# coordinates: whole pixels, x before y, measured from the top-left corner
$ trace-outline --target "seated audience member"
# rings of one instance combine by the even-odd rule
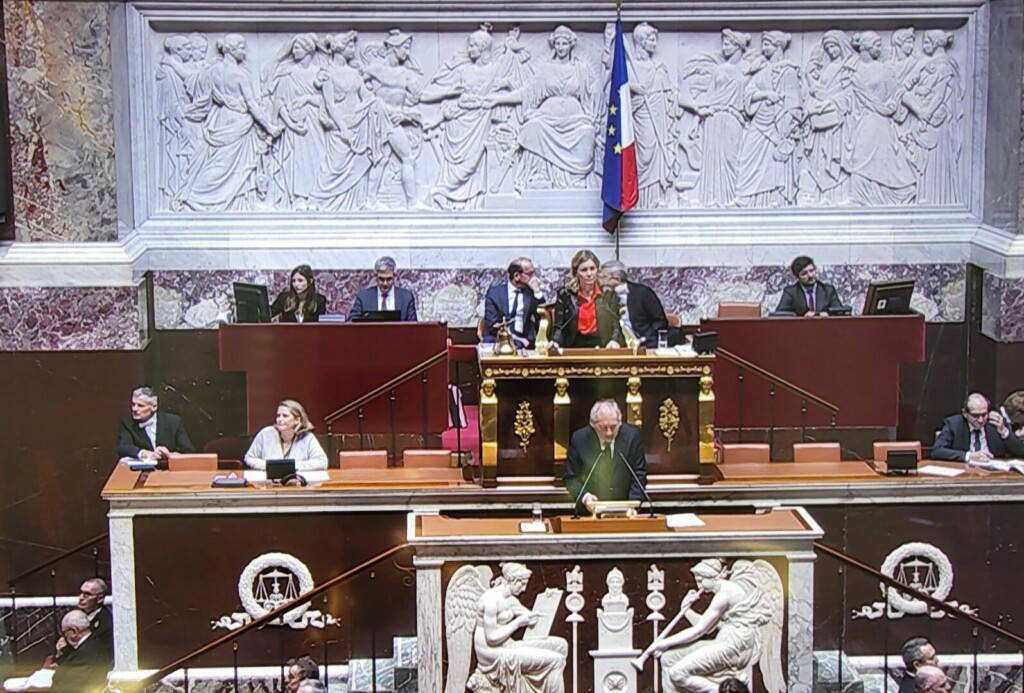
[[[402,321],[417,321],[415,297],[412,291],[395,285],[396,262],[393,258],[385,256],[378,259],[375,264],[374,269],[376,276],[376,286],[364,288],[358,292],[349,315],[349,321],[353,320],[370,311],[398,310]]]
[[[113,648],[113,633],[112,616],[109,609],[104,605],[104,600],[108,592],[107,583],[101,578],[97,577],[85,580],[81,585],[77,603],[77,608],[89,617],[92,636],[101,642],[112,652]]]
[[[317,663],[310,656],[301,656],[301,657],[290,659],[287,663],[287,668],[286,691],[289,693],[297,693],[303,683],[311,680],[318,681],[319,673],[319,669]]]
[[[718,693],[750,693],[749,688],[739,679],[732,677],[728,677],[721,682],[718,689]]]
[[[550,341],[557,346],[571,348],[605,347],[618,348],[623,343],[619,322],[619,302],[612,291],[603,292],[597,278],[600,264],[594,252],[585,249],[577,252],[572,259],[570,271],[565,287],[559,290],[555,308],[554,323]]]
[[[614,399],[596,401],[591,410],[589,426],[579,429],[572,434],[566,462],[565,484],[571,500],[579,498],[582,505],[590,511],[597,500],[642,500],[647,475],[646,461],[640,428],[622,421],[622,413]],[[586,483],[586,491],[581,495]]]
[[[951,693],[953,686],[953,682],[947,678],[945,674],[939,667],[932,665],[924,665],[918,668],[915,678],[916,690],[919,693]]]
[[[311,679],[306,679],[301,682],[298,687],[296,693],[326,693],[327,689],[323,683],[317,679]]]
[[[1010,419],[1009,424],[1018,438],[1024,438],[1024,390],[1017,390],[1006,397],[1003,403],[1003,407]]]
[[[799,256],[792,261],[790,268],[797,282],[784,288],[776,312],[791,312],[799,316],[828,315],[829,309],[838,309],[843,307],[834,286],[818,280],[814,261],[808,256]]]
[[[524,256],[512,261],[508,267],[508,280],[488,288],[485,299],[484,329],[483,342],[494,342],[498,333],[497,323],[508,320],[510,333],[517,346],[533,347],[539,323],[538,307],[544,300],[544,295],[532,261]]]
[[[905,642],[902,649],[902,656],[905,666],[905,674],[901,681],[898,693],[912,693],[916,690],[915,677],[919,667],[930,665],[935,666],[939,663],[934,646],[925,637],[915,637]]]
[[[932,449],[933,459],[982,463],[997,458],[1024,457],[1024,443],[1012,433],[1008,423],[998,411],[991,410],[988,398],[980,393],[971,393],[965,401],[961,413],[947,417]]]
[[[650,287],[628,280],[626,266],[620,261],[611,261],[601,266],[601,282],[604,287],[613,289],[621,305],[626,308],[626,312],[622,315],[622,319],[637,337],[640,343],[652,348],[657,346],[658,332],[668,329],[668,322],[662,304],[656,294]]]
[[[280,293],[275,299],[271,307],[271,317],[281,322],[318,322],[320,316],[326,313],[326,297],[316,291],[315,279],[311,267],[305,263],[292,270],[290,277],[289,287]]]
[[[254,438],[245,456],[245,463],[248,467],[261,470],[266,469],[266,459],[294,459],[296,471],[306,471],[323,470],[327,468],[327,457],[313,431],[313,427],[303,406],[295,400],[283,400],[278,406],[274,425],[263,428]]]
[[[54,693],[92,693],[106,690],[106,677],[113,664],[112,652],[97,638],[93,636],[89,619],[83,611],[76,609],[67,613],[63,618],[61,624],[62,637],[58,642],[55,660],[56,668],[50,690]]]
[[[194,452],[194,448],[186,432],[181,418],[173,414],[165,413],[157,414],[158,398],[152,388],[144,386],[133,390],[131,402],[131,416],[122,418],[119,424],[117,446],[118,456],[125,457],[152,460],[166,459],[171,452],[190,453]]]

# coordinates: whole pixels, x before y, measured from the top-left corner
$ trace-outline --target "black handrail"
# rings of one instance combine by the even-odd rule
[[[719,346],[714,353],[742,369],[750,371],[773,384],[829,412],[834,416],[839,412],[839,406],[808,391],[784,379],[768,370]]]
[[[141,691],[147,686],[157,682],[173,672],[183,668],[186,664],[229,642],[237,642],[239,637],[253,630],[258,629],[298,606],[307,602],[384,559],[410,546],[410,543],[403,543],[392,547],[331,578],[298,597],[285,603],[266,614],[237,629],[211,641],[164,666],[148,676],[136,682],[122,684],[123,687],[136,687]]]
[[[448,353],[447,349],[437,353],[356,399],[350,402],[324,417],[324,421],[329,427],[336,420],[358,409],[386,392],[390,391],[447,358]]]
[[[888,586],[924,602],[932,608],[943,612],[952,617],[966,619],[972,623],[1016,644],[1020,648],[1024,648],[1024,637],[1017,635],[968,612],[953,607],[925,593],[901,583],[870,566],[832,547],[820,542],[815,542],[813,546],[816,550],[879,580]]]
[[[23,572],[8,580],[8,586],[14,588],[17,583],[41,570],[48,568],[57,563],[84,549],[108,538],[108,533],[103,533],[83,542],[51,559],[28,570]]]

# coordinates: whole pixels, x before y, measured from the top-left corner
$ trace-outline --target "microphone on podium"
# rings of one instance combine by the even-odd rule
[[[580,501],[585,494],[590,480],[600,461],[607,451],[608,445],[603,443],[601,449],[584,482],[578,495],[575,500],[574,505],[573,519],[579,519],[579,514],[578,510]]]

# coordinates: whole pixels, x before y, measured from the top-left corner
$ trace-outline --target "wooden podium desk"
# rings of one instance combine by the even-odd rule
[[[447,327],[444,323],[404,322],[398,323],[221,324],[218,331],[220,370],[246,372],[248,433],[254,433],[273,422],[277,403],[287,397],[301,402],[319,433],[327,432],[324,417],[440,353],[447,355]],[[447,426],[447,358],[443,358],[426,371],[424,382],[418,376],[394,388],[393,428],[400,433],[441,433]],[[363,407],[362,432],[383,433],[391,431],[392,417],[388,391]],[[330,429],[335,433],[359,433],[360,419],[355,413],[335,421]]]
[[[779,575],[785,592],[785,637],[789,657],[782,659],[789,690],[810,689],[813,676],[814,544],[824,533],[808,511],[798,506],[760,513],[699,515],[704,527],[654,532],[565,535],[519,533],[519,519],[483,518],[455,519],[438,513],[414,512],[408,515],[408,541],[415,547],[419,691],[442,693],[443,644],[446,633],[445,598],[455,570],[464,565],[487,565],[497,572],[502,561],[523,563],[533,574],[519,600],[527,606],[548,586],[568,590],[567,573],[578,574],[580,588],[575,597],[585,621],[592,623],[606,588],[607,574],[613,567],[621,572],[636,622],[643,623],[643,615],[651,611],[643,601],[652,565],[664,572],[666,605],[663,610],[667,620],[676,614],[680,598],[695,585],[690,569],[703,558],[723,558],[728,566],[738,559],[768,561]],[[586,652],[598,646],[594,627],[582,626],[577,630],[566,619],[568,600],[564,599],[552,625],[551,635],[564,638],[570,647],[566,677],[571,677],[572,648],[577,640],[581,659],[579,690],[601,690],[592,682]],[[640,651],[652,640],[649,627],[634,628],[634,646]],[[639,676],[636,691],[653,684],[650,665]],[[702,600],[696,608],[702,612],[708,604]]]
[[[902,316],[735,318],[702,319],[700,329],[718,332],[719,346],[836,405],[840,408],[837,424],[844,427],[896,427],[899,419],[900,364],[922,362],[925,355],[925,326],[923,314]],[[801,425],[801,401],[793,394],[777,389],[772,408],[768,383],[747,372],[744,383],[742,401],[742,426],[747,427],[766,427],[772,422],[775,426],[796,427]],[[720,357],[715,363],[716,427],[734,428],[740,424],[739,395],[736,366]],[[828,412],[809,407],[806,421],[809,426],[827,426],[831,424]]]
[[[635,356],[629,349],[566,349],[563,355],[495,356],[489,349],[481,348],[478,355],[482,379],[480,403],[483,484],[488,488],[497,486],[497,477],[533,476],[562,482],[571,432],[589,424],[589,412],[596,399],[613,398],[618,402],[626,422],[640,426],[647,455],[648,474],[700,474],[702,464],[713,463],[715,403],[712,374],[714,356],[701,356],[673,349],[661,354],[653,350]]]

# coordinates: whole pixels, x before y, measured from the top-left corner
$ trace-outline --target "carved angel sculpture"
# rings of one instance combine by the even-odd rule
[[[462,566],[453,576],[448,585],[445,601],[445,620],[448,661],[445,693],[461,693],[467,689],[478,692],[539,693],[561,693],[564,689],[563,672],[568,651],[567,642],[562,638],[550,636],[516,640],[512,637],[517,631],[536,622],[538,616],[520,604],[517,596],[523,592],[532,572],[520,563],[503,563],[501,575],[491,581],[492,571],[488,566]],[[470,676],[470,665],[475,651],[476,666]]]
[[[692,590],[684,597],[681,607],[691,626],[676,634],[655,642],[651,647],[655,652],[664,652],[661,661],[665,691],[684,693],[714,693],[723,678],[734,676],[749,683],[752,666],[759,665],[765,688],[771,693],[783,693],[786,687],[781,660],[781,645],[784,608],[784,593],[780,577],[772,565],[764,560],[737,560],[729,571],[721,559],[704,559],[692,569],[699,590]],[[690,608],[704,592],[714,595],[708,608],[701,614]],[[714,640],[698,639],[717,630]]]

